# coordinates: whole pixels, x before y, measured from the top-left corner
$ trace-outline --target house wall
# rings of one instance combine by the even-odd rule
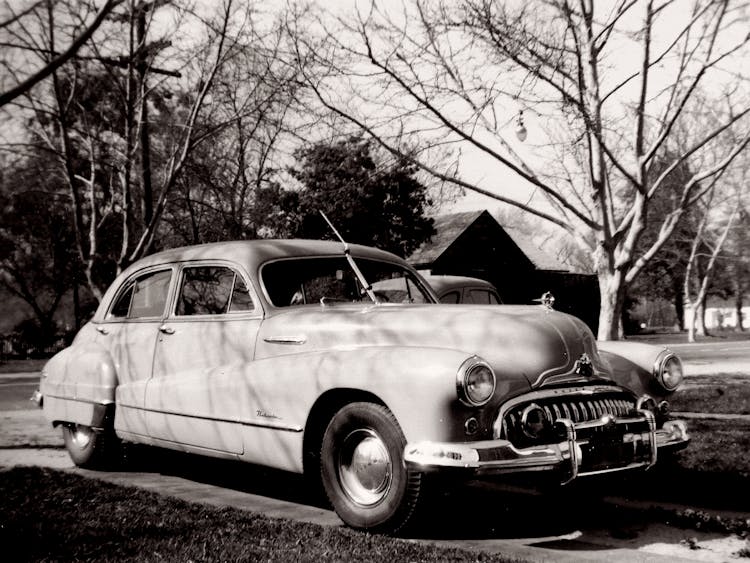
[[[706,328],[710,329],[737,328],[738,324],[737,313],[735,307],[707,307],[705,316]],[[742,328],[746,329],[750,329],[750,306],[742,307]]]
[[[481,216],[452,243],[431,266],[432,273],[439,275],[460,275],[480,278],[491,282],[496,286],[505,303],[524,303],[529,301],[529,283],[535,276],[534,266],[507,234],[488,213]]]
[[[534,265],[490,214],[482,214],[430,265],[431,273],[439,275],[461,275],[484,279],[496,286],[505,304],[531,304],[549,290],[555,297],[555,309],[572,314],[582,319],[595,333],[598,322],[599,298],[598,282],[595,276],[542,270],[537,270]]]

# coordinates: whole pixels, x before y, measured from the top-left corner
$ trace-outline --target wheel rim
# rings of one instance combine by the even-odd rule
[[[88,446],[92,439],[93,435],[93,431],[90,427],[81,425],[74,425],[71,430],[71,439],[74,445],[79,448],[84,448]]]
[[[390,455],[385,444],[378,434],[370,429],[360,429],[350,433],[344,440],[337,461],[337,468],[343,490],[352,501],[363,506],[371,506],[380,502],[388,493],[392,480],[392,464]]]

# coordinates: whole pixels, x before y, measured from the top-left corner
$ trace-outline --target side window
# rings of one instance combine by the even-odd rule
[[[152,272],[136,279],[133,289],[133,294],[128,318],[158,317],[162,315],[164,311],[168,295],[168,290],[172,272],[171,269],[156,272]]]
[[[176,314],[182,316],[223,314],[229,312],[250,311],[255,308],[244,280],[230,268],[218,266],[202,266],[200,267],[188,267],[183,270],[182,281],[177,307]]]
[[[134,286],[134,282],[130,282],[120,294],[115,301],[108,316],[111,318],[126,318],[128,315],[132,298]]]
[[[243,278],[239,274],[235,274],[232,296],[230,303],[229,312],[253,311],[255,307],[247,287]]]
[[[457,304],[459,301],[459,293],[456,291],[452,291],[440,297],[440,302],[446,304]]]
[[[493,291],[482,289],[473,289],[468,292],[466,300],[467,303],[497,305],[502,303],[499,298]]]
[[[469,291],[469,295],[466,301],[467,303],[478,304],[485,304],[485,305],[490,303],[489,292],[485,290],[473,289]]]

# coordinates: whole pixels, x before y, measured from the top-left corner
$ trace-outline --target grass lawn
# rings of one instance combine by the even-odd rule
[[[672,411],[733,414],[750,414],[750,377],[733,374],[718,374],[709,376],[698,376],[689,378],[688,383],[672,395],[669,399]]]
[[[455,561],[505,562],[514,560],[478,552],[442,548],[400,539],[359,533],[345,528],[328,528],[317,525],[277,519],[229,508],[215,508],[164,497],[155,493],[120,486],[48,469],[19,467],[0,472],[0,544],[15,561],[227,561],[417,561],[422,562]]]

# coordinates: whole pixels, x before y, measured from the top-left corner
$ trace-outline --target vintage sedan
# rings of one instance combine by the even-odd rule
[[[423,273],[423,277],[435,292],[440,303],[451,304],[482,304],[497,305],[503,303],[494,285],[482,279],[464,276],[427,274]]]
[[[663,399],[677,388],[682,378],[680,359],[667,350],[650,347],[631,348],[629,357],[600,351],[591,332],[580,320],[542,306],[441,305],[425,280],[400,257],[373,248],[322,241],[262,240],[210,244],[163,251],[133,264],[113,281],[91,321],[81,329],[71,346],[53,357],[43,369],[40,388],[44,414],[53,425],[62,427],[66,447],[77,466],[96,468],[111,463],[121,442],[135,442],[253,463],[309,475],[321,484],[339,517],[351,527],[393,533],[408,523],[425,494],[424,475],[431,471],[491,479],[512,472],[545,472],[565,483],[587,475],[650,468],[664,452],[684,447],[689,440],[684,422],[671,419]]]

